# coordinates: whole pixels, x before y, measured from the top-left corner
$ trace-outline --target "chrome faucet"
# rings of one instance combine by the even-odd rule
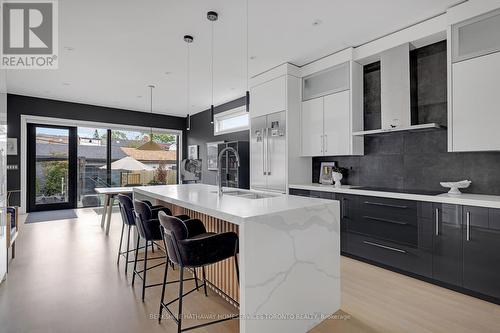
[[[217,171],[218,191],[219,196],[223,196],[222,183],[222,174],[221,176],[222,169],[221,164],[222,156],[223,156],[225,152],[233,152],[236,158],[236,162],[238,169],[240,166],[240,157],[237,150],[231,147],[224,147],[219,153],[218,158],[218,162],[217,166],[218,170]]]

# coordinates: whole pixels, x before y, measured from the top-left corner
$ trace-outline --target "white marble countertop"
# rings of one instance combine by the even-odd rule
[[[134,193],[170,203],[190,209],[237,224],[243,223],[246,219],[250,218],[298,209],[317,207],[328,205],[332,205],[332,201],[322,199],[293,196],[282,194],[276,194],[272,197],[256,199],[250,199],[226,194],[219,198],[217,191],[217,187],[212,185],[198,184],[184,184],[182,185],[164,185],[154,186],[134,187]],[[229,191],[242,190],[225,188],[224,190]],[[247,191],[250,193],[264,193],[257,191]]]
[[[133,187],[104,187],[100,188],[95,188],[95,192],[96,192],[99,194],[113,194],[128,193],[132,193],[133,191]]]
[[[306,184],[290,184],[289,188],[340,193],[358,195],[392,198],[430,202],[461,205],[494,208],[500,208],[500,196],[463,193],[459,195],[453,195],[446,193],[435,195],[416,194],[368,190],[364,189],[359,189],[359,186],[343,185],[339,188],[337,188],[332,185],[324,185],[316,183],[310,183]]]

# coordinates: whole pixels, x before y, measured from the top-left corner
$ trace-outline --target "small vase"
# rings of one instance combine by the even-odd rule
[[[341,180],[343,177],[343,175],[341,173],[337,172],[332,172],[332,178],[334,181],[334,187],[338,188],[341,187]]]

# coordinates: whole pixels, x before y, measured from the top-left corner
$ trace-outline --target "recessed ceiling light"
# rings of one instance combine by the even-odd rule
[[[231,87],[230,90],[235,90],[235,87]]]
[[[67,51],[73,51],[76,49],[70,46],[64,46],[64,49]]]
[[[70,83],[68,82],[63,82],[62,84],[65,86],[70,86]]]
[[[168,75],[169,75],[173,72],[167,71],[163,74]]]
[[[252,60],[256,59],[256,56],[250,56],[251,61]]]
[[[317,19],[313,21],[312,25],[314,26],[318,26],[322,24],[322,21],[319,19]]]
[[[135,96],[138,98],[142,98],[144,96],[139,95]]]

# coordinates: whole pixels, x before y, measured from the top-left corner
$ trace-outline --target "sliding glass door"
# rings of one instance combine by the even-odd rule
[[[76,192],[76,127],[69,127],[29,124],[28,129],[28,177],[27,181],[28,187],[28,209],[30,212],[35,211],[75,208]]]
[[[28,194],[28,211],[52,210],[102,206],[103,198],[95,192],[95,188],[101,187],[176,184],[178,180],[179,150],[179,137],[177,133],[164,132],[154,133],[153,138],[160,148],[157,152],[139,149],[150,137],[148,130],[119,130],[107,128],[60,126],[28,124],[28,172],[27,176]]]

